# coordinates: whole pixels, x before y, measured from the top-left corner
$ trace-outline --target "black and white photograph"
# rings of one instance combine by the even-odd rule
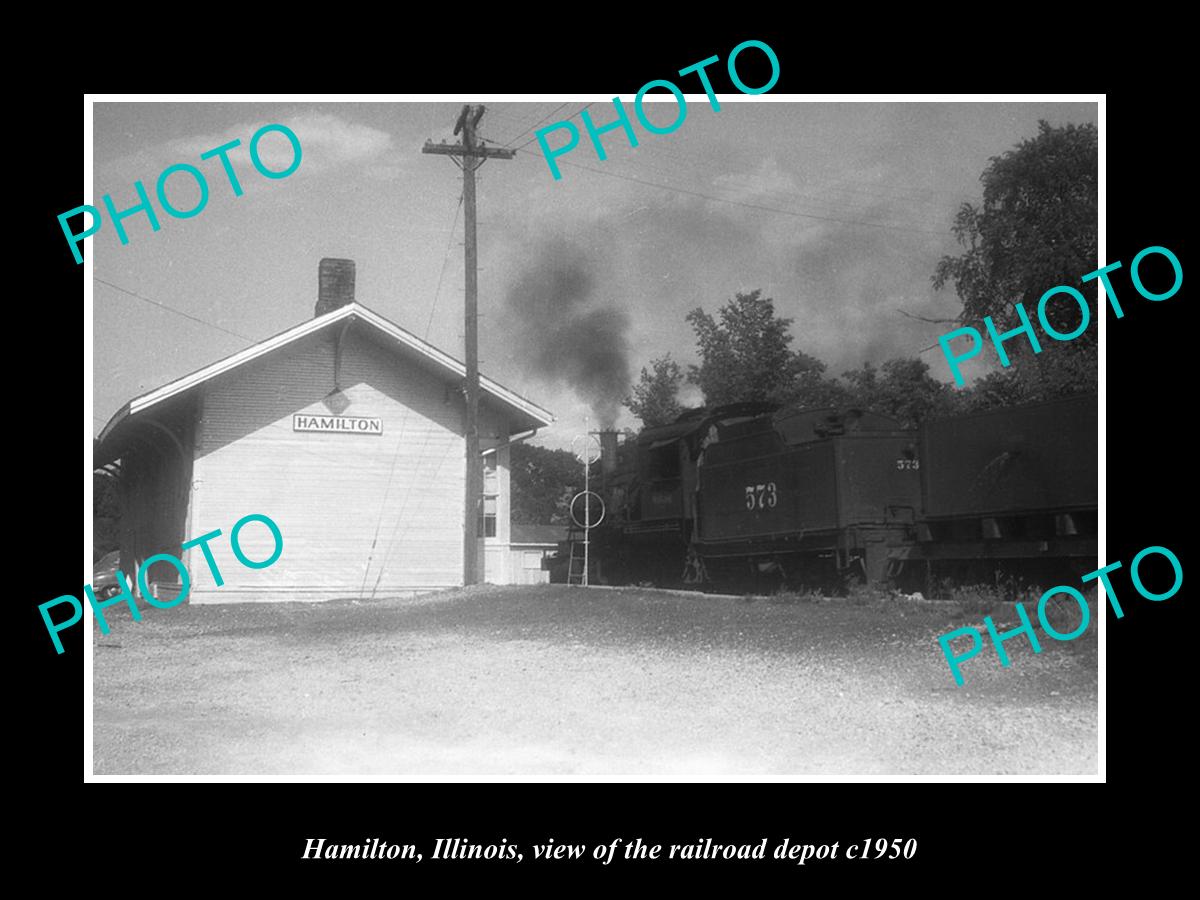
[[[643,94],[387,98],[91,96],[91,193],[61,222],[63,258],[83,271],[91,313],[91,580],[87,590],[43,608],[47,646],[83,626],[90,683],[89,781],[135,778],[744,781],[970,780],[1012,776],[1102,781],[1099,632],[1110,603],[1101,577],[1103,445],[1099,327],[1114,293],[1127,307],[1169,293],[1178,259],[1161,247],[1101,277],[1102,96],[816,99],[723,85],[707,94],[692,74]],[[1138,560],[1147,597],[1167,594],[1176,557],[1156,551]]]

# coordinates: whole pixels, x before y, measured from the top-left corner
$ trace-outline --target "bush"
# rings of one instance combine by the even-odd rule
[[[1048,600],[1045,607],[1045,618],[1052,628],[1060,634],[1069,634],[1075,632],[1082,622],[1084,614],[1076,599],[1068,594],[1058,594]],[[1087,602],[1089,613],[1089,622],[1087,630],[1080,636],[1080,640],[1088,639],[1095,640],[1098,635],[1096,620],[1099,614],[1096,603],[1096,590],[1094,587],[1082,592]],[[1032,610],[1036,611],[1036,604]]]
[[[827,598],[818,590],[806,587],[804,588],[782,589],[774,593],[768,598],[769,602],[787,604],[811,603],[815,604],[827,602]]]
[[[851,605],[858,606],[876,605],[893,598],[894,592],[875,584],[864,584],[856,578],[846,587],[846,599]]]
[[[1003,590],[998,585],[980,584],[958,586],[950,591],[950,599],[957,603],[962,613],[984,616],[988,615],[1002,605],[1005,599]]]

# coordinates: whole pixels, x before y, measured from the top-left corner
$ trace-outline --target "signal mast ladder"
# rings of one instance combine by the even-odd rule
[[[573,496],[569,504],[569,523],[568,538],[570,545],[567,579],[568,585],[588,586],[588,547],[589,529],[603,520],[603,512],[597,521],[593,523],[590,518],[590,497],[601,499],[590,490],[590,468],[600,457],[602,450],[587,429],[587,421],[585,417],[585,432],[574,439],[572,443],[573,449],[582,442],[582,446],[575,450],[575,455],[583,465],[584,489]],[[581,523],[575,512],[576,503],[581,497],[585,502],[585,521]]]
[[[572,525],[568,531],[568,539],[570,546],[567,579],[567,584],[583,585],[585,581],[585,556],[584,545],[587,539],[585,529]]]

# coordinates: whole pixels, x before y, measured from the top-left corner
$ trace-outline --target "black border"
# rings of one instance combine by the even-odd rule
[[[198,881],[232,874],[344,885],[377,878],[382,885],[409,884],[414,871],[373,866],[303,865],[297,860],[307,836],[349,842],[368,837],[427,844],[440,835],[528,843],[551,836],[561,843],[633,836],[668,844],[704,835],[726,843],[785,837],[814,841],[917,836],[921,850],[911,865],[858,867],[890,880],[903,871],[964,875],[961,887],[982,882],[986,869],[1010,872],[1047,848],[1068,867],[1095,857],[1100,823],[1084,814],[1097,800],[1074,801],[1086,786],[957,784],[595,785],[481,784],[172,786],[82,785],[82,628],[67,633],[61,658],[49,645],[35,604],[78,589],[78,544],[70,539],[65,524],[78,507],[78,385],[68,376],[78,344],[64,346],[53,309],[78,310],[84,271],[67,254],[55,215],[82,202],[79,150],[83,95],[66,89],[37,99],[38,153],[32,154],[21,223],[35,227],[33,239],[16,245],[8,260],[26,282],[10,303],[28,365],[12,371],[13,443],[35,450],[21,455],[21,534],[10,546],[34,549],[17,602],[26,625],[20,695],[23,706],[20,771],[34,774],[43,798],[28,820],[35,834],[64,827],[64,816],[82,813],[85,827],[113,853],[136,852],[140,871],[167,871],[191,859]],[[1123,295],[1126,318],[1108,317],[1108,557],[1126,561],[1149,543],[1171,547],[1188,570],[1183,522],[1191,451],[1185,286],[1177,296],[1158,305]],[[748,28],[741,38],[601,38],[565,49],[563,43],[481,48],[475,53],[482,80],[471,69],[446,65],[444,43],[417,49],[413,41],[385,67],[347,69],[339,87],[479,92],[600,91],[628,97],[645,81],[728,49],[746,35],[769,42],[781,60],[781,78],[772,93],[887,88],[944,92],[950,75],[897,83],[869,70],[852,85],[810,61],[811,34],[797,30]],[[1172,637],[1187,637],[1185,589],[1163,604],[1143,601],[1118,577],[1126,618],[1108,617],[1108,781],[1125,786],[1169,776],[1181,762],[1175,737],[1187,672]],[[1187,270],[1184,240],[1185,143],[1169,136],[1181,106],[1169,92],[1131,89],[1107,95],[1107,261],[1127,261],[1149,244],[1171,247]],[[655,873],[710,880],[727,869],[744,880],[745,866],[659,866]],[[29,421],[18,410],[43,377],[52,388],[39,399],[54,414]],[[510,869],[524,881],[548,875],[565,881],[579,866]],[[796,871],[805,883],[834,868],[773,866],[770,872]],[[491,881],[502,865],[475,865],[475,874]],[[953,82],[950,89],[987,90],[990,86]],[[304,66],[310,82],[325,70]],[[647,870],[631,865],[623,870],[641,878]]]

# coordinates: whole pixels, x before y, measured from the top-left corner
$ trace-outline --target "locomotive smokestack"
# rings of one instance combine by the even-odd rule
[[[618,432],[614,430],[601,430],[599,434],[601,449],[601,470],[603,475],[606,479],[615,472],[617,466]]]

